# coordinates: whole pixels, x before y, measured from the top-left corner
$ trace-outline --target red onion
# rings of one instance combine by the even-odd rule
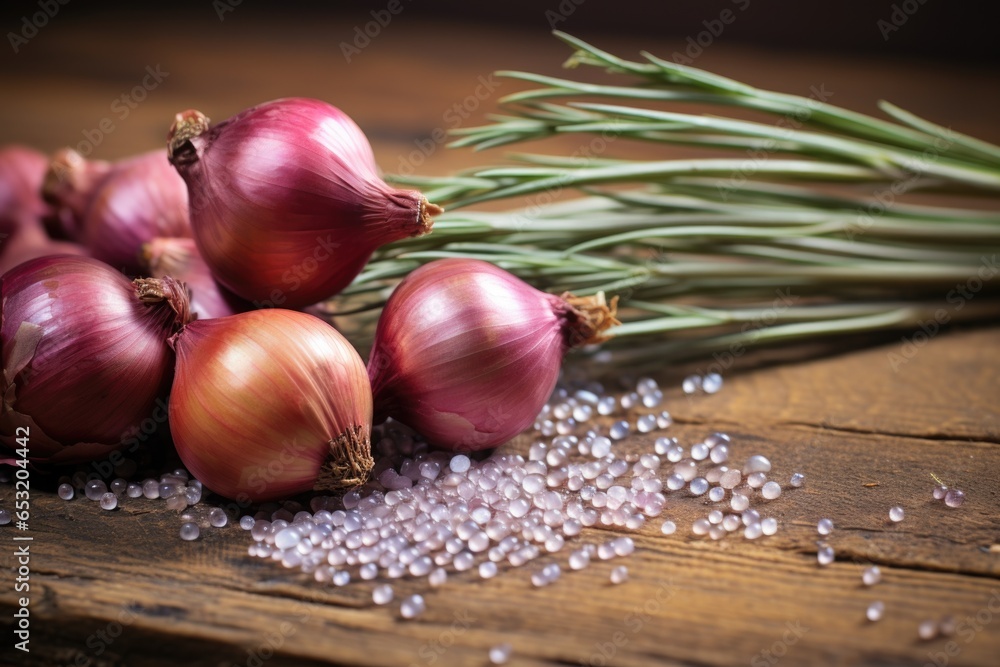
[[[188,319],[186,294],[182,285],[170,279],[131,281],[98,260],[83,257],[51,256],[24,263],[1,277],[2,307],[0,314],[0,339],[3,365],[2,390],[4,401],[0,409],[0,442],[12,448],[17,427],[30,428],[31,458],[58,463],[94,460],[125,444],[135,434],[140,423],[154,412],[170,384],[174,356],[165,341]]]
[[[169,158],[188,185],[194,234],[199,250],[218,280],[233,292],[259,306],[305,307],[338,293],[356,277],[376,248],[390,242],[428,232],[439,207],[429,203],[417,192],[394,190],[378,177],[372,150],[361,130],[341,111],[319,100],[292,98],[260,104],[210,128],[206,116],[194,110],[178,114],[169,136]]]
[[[198,252],[193,239],[187,238],[156,238],[143,246],[143,259],[149,275],[155,278],[171,277],[185,284],[190,292],[191,311],[199,319],[208,319],[226,316],[252,310],[252,305],[237,297],[220,285],[214,278]]]
[[[509,440],[532,423],[555,387],[564,354],[571,348],[600,341],[602,332],[615,324],[615,301],[606,304],[602,295],[585,298],[551,295],[535,289],[509,273],[486,262],[461,259],[438,260],[415,270],[396,287],[379,320],[368,368],[378,417],[392,417],[417,430],[433,444],[452,450],[477,450],[496,446]]]
[[[84,238],[84,219],[90,202],[97,188],[114,167],[111,162],[96,160],[87,160],[72,148],[65,148],[56,152],[51,158],[42,187],[42,196],[50,207],[50,212],[45,219],[45,227],[52,238],[81,242]]]
[[[169,408],[170,427],[178,453],[188,470],[214,492],[239,500],[260,501],[281,498],[309,490],[334,491],[363,483],[374,465],[370,452],[372,406],[370,385],[362,360],[343,336],[313,315],[280,309],[267,309],[217,319],[193,321],[171,340],[178,359]]]
[[[0,148],[0,243],[5,243],[5,236],[14,233],[25,220],[38,220],[44,212],[45,206],[40,197],[40,188],[47,162],[44,155],[32,149],[20,146],[13,145]]]
[[[110,165],[85,161],[67,150],[51,166],[46,185],[47,197],[61,213],[60,220],[67,235],[82,242],[92,256],[131,275],[144,273],[140,257],[143,244],[157,237],[191,237],[186,186],[169,164],[164,149],[132,157]]]

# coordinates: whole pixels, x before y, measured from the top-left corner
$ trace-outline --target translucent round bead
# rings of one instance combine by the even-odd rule
[[[642,415],[636,421],[636,428],[641,433],[649,433],[656,429],[656,417],[653,415]]]
[[[742,522],[746,527],[754,523],[759,523],[761,517],[758,511],[753,509],[748,509],[742,513],[741,518]]]
[[[491,664],[498,665],[506,664],[509,660],[512,654],[512,645],[508,643],[503,643],[498,645],[491,647],[489,651],[489,659]]]
[[[450,465],[450,471],[457,473],[464,473],[468,471],[471,466],[471,461],[467,455],[459,454],[451,458]]]
[[[106,484],[101,480],[89,480],[85,486],[85,494],[88,499],[94,501],[99,501],[104,494],[108,492]]]
[[[725,497],[725,489],[721,487],[712,487],[709,492],[709,499],[713,502],[721,502]]]
[[[143,495],[148,499],[159,499],[159,483],[155,480],[150,479],[143,482]]]
[[[656,420],[657,427],[660,429],[665,429],[672,425],[673,421],[672,417],[669,412],[665,411],[661,411],[659,415],[657,415]]]
[[[738,529],[742,524],[740,517],[733,514],[729,514],[723,518],[722,527],[728,532],[732,532]]]
[[[753,522],[745,526],[744,533],[744,538],[751,540],[757,539],[763,535],[763,530],[760,522]]]
[[[721,388],[723,383],[723,379],[721,375],[717,373],[709,373],[702,378],[702,390],[709,394],[717,393]]]
[[[889,509],[889,517],[892,522],[900,522],[904,519],[905,513],[904,509],[900,506],[895,506]]]
[[[359,575],[362,580],[371,580],[376,578],[378,574],[378,566],[374,563],[366,563],[359,568]]]
[[[241,517],[239,524],[241,529],[246,530],[250,530],[254,527],[255,521],[253,517],[249,515],[244,515],[246,516]]]
[[[710,522],[705,518],[699,518],[692,523],[692,533],[696,535],[706,535],[711,528]]]
[[[834,526],[833,522],[827,518],[823,518],[818,521],[817,526],[817,530],[818,534],[826,536],[830,534],[833,530]]]
[[[349,584],[351,579],[350,573],[346,570],[338,570],[332,577],[332,581],[336,586],[341,587],[345,586]]]
[[[746,483],[750,488],[757,489],[763,486],[766,482],[766,474],[762,472],[753,472],[747,476]]]
[[[732,489],[739,485],[742,479],[742,475],[740,471],[735,469],[725,471],[720,477],[719,481],[719,485],[725,489]]]
[[[776,534],[778,527],[777,519],[773,517],[768,517],[761,520],[760,524],[763,535],[770,536]]]
[[[74,496],[74,487],[70,484],[65,483],[59,485],[57,493],[59,497],[63,500],[67,501],[71,500]]]
[[[433,587],[439,587],[445,584],[448,576],[446,571],[443,567],[438,567],[429,574],[428,579],[428,583]]]
[[[920,623],[918,627],[918,635],[921,639],[926,641],[935,638],[938,634],[939,626],[937,620],[929,619]]]
[[[616,566],[611,570],[610,577],[611,584],[620,584],[626,582],[628,579],[628,570],[626,566]]]
[[[4,509],[0,509],[0,525],[7,525],[11,523],[12,517],[9,510]]]
[[[292,548],[298,545],[298,544],[301,539],[301,533],[295,528],[289,527],[281,530],[275,535],[274,542],[275,547],[282,550]]]
[[[116,494],[112,492],[106,492],[101,497],[99,502],[102,509],[107,510],[112,510],[117,507],[118,503]]]
[[[219,528],[226,526],[228,522],[228,517],[225,511],[220,508],[214,508],[209,511],[208,517],[210,525],[214,527]]]
[[[873,586],[879,583],[881,580],[882,575],[879,567],[874,565],[865,569],[862,574],[862,581],[867,586]]]
[[[771,470],[771,463],[768,458],[762,455],[753,455],[747,459],[743,469],[743,473],[747,474],[759,472],[766,473]]]
[[[793,473],[790,479],[790,485],[794,488],[799,488],[803,486],[805,479],[804,475],[800,473]]]
[[[617,406],[617,402],[613,396],[605,396],[600,398],[597,404],[597,411],[599,415],[605,416],[613,414]]]
[[[697,496],[703,495],[708,489],[709,483],[704,477],[698,477],[691,480],[689,484],[689,490],[692,495]]]
[[[488,579],[494,577],[498,572],[498,568],[496,562],[487,561],[480,564],[478,570],[479,576],[484,579]]]
[[[778,498],[781,494],[781,486],[776,482],[770,481],[765,483],[761,489],[761,493],[764,498],[770,500]]]
[[[933,490],[932,494],[934,499],[939,500],[943,500],[948,492],[948,488],[943,485],[937,485]]]
[[[875,601],[869,605],[866,611],[866,616],[869,621],[875,622],[880,620],[884,616],[885,604],[881,601]]]
[[[702,384],[702,378],[697,375],[690,375],[682,380],[682,389],[685,394],[693,394],[701,388]]]
[[[122,495],[128,487],[128,483],[125,479],[121,478],[117,478],[112,481],[110,485],[109,490],[117,495]]]
[[[712,510],[708,515],[708,521],[712,524],[721,524],[724,517],[722,512],[718,510]]]
[[[705,459],[708,457],[710,449],[706,443],[702,442],[701,443],[697,443],[691,447],[691,458],[700,461]]]
[[[730,500],[730,505],[733,510],[737,512],[744,512],[749,506],[749,499],[746,495],[738,493],[734,493]]]
[[[817,554],[817,561],[820,566],[826,566],[832,563],[835,558],[835,553],[832,547],[824,545],[819,548]]]
[[[944,498],[945,503],[948,507],[955,508],[959,507],[965,502],[965,493],[958,489],[949,489]]]
[[[634,541],[629,537],[620,537],[612,541],[611,544],[616,556],[623,557],[628,556],[634,552]]]
[[[630,427],[628,422],[624,420],[621,420],[614,423],[609,430],[609,435],[612,440],[621,440],[629,435]]]
[[[685,485],[685,479],[679,474],[675,473],[668,476],[666,481],[666,485],[668,489],[674,491],[682,489]]]
[[[661,390],[657,389],[641,397],[641,401],[643,406],[650,409],[658,407],[664,398]],[[654,425],[656,420],[655,416],[651,415]]]
[[[661,533],[665,535],[670,535],[676,532],[676,524],[672,521],[668,520],[664,521],[661,527]]]
[[[377,605],[383,605],[387,604],[393,600],[394,594],[392,586],[387,584],[382,584],[374,587],[372,594],[372,601]]]
[[[197,540],[200,534],[200,530],[196,523],[187,522],[180,526],[180,536],[182,540],[189,541]]]
[[[570,569],[575,570],[580,570],[586,568],[590,562],[590,553],[585,549],[579,549],[572,552],[569,557],[568,562]]]
[[[126,495],[131,498],[138,498],[143,496],[142,486],[136,483],[129,483],[126,490]]]
[[[726,444],[721,444],[711,449],[710,455],[710,459],[713,463],[720,464],[725,463],[729,457],[729,448]]]

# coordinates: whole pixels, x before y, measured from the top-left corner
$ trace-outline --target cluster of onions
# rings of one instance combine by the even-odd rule
[[[291,97],[261,104],[213,126],[204,114],[192,110],[178,114],[168,138],[168,156],[188,186],[193,231],[198,248],[216,278],[236,295],[260,305],[302,308],[338,293],[358,275],[374,251],[383,244],[429,232],[433,216],[442,210],[416,192],[392,189],[378,176],[373,154],[365,135],[345,113],[323,101]]]
[[[40,225],[46,211],[46,207],[40,196],[41,183],[47,168],[47,161],[44,155],[31,149],[19,146],[10,146],[0,149],[0,274],[27,260],[50,254],[61,253],[78,254],[82,251],[75,245],[51,240]]]
[[[157,237],[191,237],[186,186],[169,165],[165,150],[152,151],[114,163],[88,161],[69,148],[55,155],[45,180],[44,195],[54,210],[49,220],[50,230],[84,245],[90,255],[131,275],[143,275],[146,269],[141,260],[142,245]]]
[[[435,446],[468,452],[493,447],[508,441],[531,424],[556,385],[563,357],[569,349],[602,341],[604,331],[616,324],[614,299],[609,305],[601,294],[591,297],[558,296],[542,292],[492,264],[476,260],[448,259],[432,262],[412,272],[396,287],[379,320],[368,366],[377,416],[394,418],[417,430]]]
[[[214,279],[209,268],[200,257],[192,238],[156,238],[143,245],[142,260],[148,270],[149,275],[155,278],[171,277],[185,284],[190,292],[190,307],[193,315],[200,319],[223,317],[252,309],[252,305],[237,297],[223,287]]]
[[[177,450],[186,467],[211,490],[235,499],[257,501],[275,499],[310,490],[336,491],[363,483],[374,465],[370,451],[372,408],[371,390],[364,363],[349,342],[330,325],[307,313],[269,308],[216,319],[193,321],[170,340],[178,358],[169,407],[171,430]]]
[[[170,385],[174,359],[166,340],[189,320],[187,296],[182,285],[170,278],[131,280],[93,258],[54,255],[27,261],[0,277],[0,346],[3,366],[0,393],[4,398],[0,411],[0,442],[11,449],[17,427],[30,428],[32,459],[58,464],[94,460],[124,445],[163,400]]]

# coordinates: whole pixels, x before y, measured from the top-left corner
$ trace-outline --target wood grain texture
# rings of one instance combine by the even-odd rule
[[[1000,636],[1000,327],[940,333],[894,372],[889,361],[900,341],[858,351],[840,344],[820,358],[784,365],[760,364],[760,354],[739,359],[718,396],[683,396],[679,379],[709,362],[652,371],[669,389],[666,403],[677,422],[670,432],[689,444],[717,429],[732,434],[736,458],[757,452],[771,456],[778,480],[803,471],[808,482],[766,506],[781,523],[779,535],[752,542],[732,538],[716,542],[690,536],[690,521],[707,511],[704,500],[672,496],[664,516],[640,530],[627,584],[608,584],[609,563],[597,563],[540,591],[530,587],[528,567],[482,582],[471,572],[453,575],[445,588],[430,590],[423,581],[397,581],[397,598],[418,591],[427,598],[427,612],[416,621],[402,621],[397,608],[372,605],[370,582],[334,589],[245,554],[250,538],[233,524],[187,544],[178,538],[179,518],[157,501],[137,500],[110,514],[83,500],[64,503],[49,488],[32,493],[31,655],[13,651],[9,624],[16,601],[10,527],[0,529],[0,613],[5,623],[0,661],[21,665],[486,665],[489,647],[506,640],[515,646],[511,665],[920,665],[940,661],[948,640],[919,641],[917,623],[947,614],[972,619],[956,637],[947,665],[996,665]],[[0,87],[18,103],[0,105],[0,143],[17,140],[52,149],[75,142],[109,112],[111,100],[140,81],[146,65],[162,64],[171,75],[104,139],[96,154],[111,158],[159,146],[174,111],[197,106],[219,119],[255,102],[291,94],[329,98],[360,120],[386,170],[394,170],[426,136],[496,68],[524,68],[556,74],[566,51],[546,37],[481,27],[472,32],[457,25],[394,24],[348,68],[338,48],[354,26],[242,22],[236,12],[220,25],[208,10],[205,17],[138,27],[113,19],[71,24],[54,21],[0,77]],[[765,53],[718,43],[697,64],[767,87],[807,94],[810,85],[826,83],[838,104],[869,111],[877,96],[984,138],[997,138],[994,114],[1000,95],[988,71],[954,71],[935,66]],[[480,158],[434,146],[418,170],[437,174],[467,166]],[[837,561],[826,569],[816,566],[816,520],[833,518]],[[954,511],[931,499],[932,473],[967,491],[967,503]],[[860,572],[869,562],[881,566],[885,581],[872,589],[861,587]],[[886,602],[886,619],[873,625],[864,620],[865,607],[876,598]],[[648,451],[652,438],[635,435],[620,446],[624,452]],[[908,518],[898,526],[887,523],[888,507],[904,505]],[[613,531],[590,528],[579,542],[605,541]],[[626,54],[640,47],[609,38],[600,44]],[[673,537],[658,533],[663,517],[679,525]],[[0,507],[11,506],[14,490],[2,485]],[[466,120],[476,123],[502,87]],[[640,45],[667,54],[678,44]],[[524,452],[529,444],[523,437],[506,448]],[[802,357],[791,349],[777,356]]]

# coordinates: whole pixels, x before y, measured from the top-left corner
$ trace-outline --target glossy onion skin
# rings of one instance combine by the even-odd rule
[[[360,129],[345,113],[320,100],[289,98],[261,104],[209,128],[206,117],[195,111],[180,113],[171,134],[171,159],[189,187],[194,235],[203,258],[223,285],[246,300],[268,307],[301,308],[323,300],[343,290],[360,272],[375,249],[383,244],[425,232],[430,228],[429,210],[419,193],[392,189],[378,175],[371,147]]]
[[[179,326],[179,315],[167,303],[147,304],[138,299],[134,283],[98,260],[83,257],[49,256],[23,263],[0,278],[0,334],[4,372],[1,388],[6,402],[0,409],[0,438],[6,447],[13,448],[13,434],[18,426],[30,427],[32,459],[60,463],[94,460],[129,442],[142,421],[150,417],[170,386],[174,357],[166,341]]]
[[[471,451],[494,447],[513,438],[533,422],[555,386],[567,347],[566,318],[568,307],[561,298],[538,291],[511,274],[483,261],[456,259],[435,261],[416,270],[401,282],[387,302],[377,326],[374,345],[368,365],[377,413],[381,417],[392,417],[413,428],[438,447],[460,451]]]
[[[190,324],[173,339],[177,363],[169,410],[170,427],[179,455],[190,472],[214,492],[239,500],[260,501],[282,498],[323,486],[323,467],[330,455],[343,455],[345,433],[371,468],[370,441],[372,406],[370,386],[362,359],[337,330],[310,314],[271,308]]]
[[[145,272],[140,257],[143,244],[157,237],[191,237],[187,188],[168,161],[165,150],[157,150],[124,160],[116,165],[95,190],[87,207],[83,222],[83,241],[92,256],[132,276],[141,275]]]
[[[13,234],[25,220],[37,221],[44,214],[45,206],[41,199],[40,188],[47,166],[47,161],[44,155],[32,149],[15,145],[11,145],[0,148],[0,235]],[[8,240],[0,236],[0,244]]]

